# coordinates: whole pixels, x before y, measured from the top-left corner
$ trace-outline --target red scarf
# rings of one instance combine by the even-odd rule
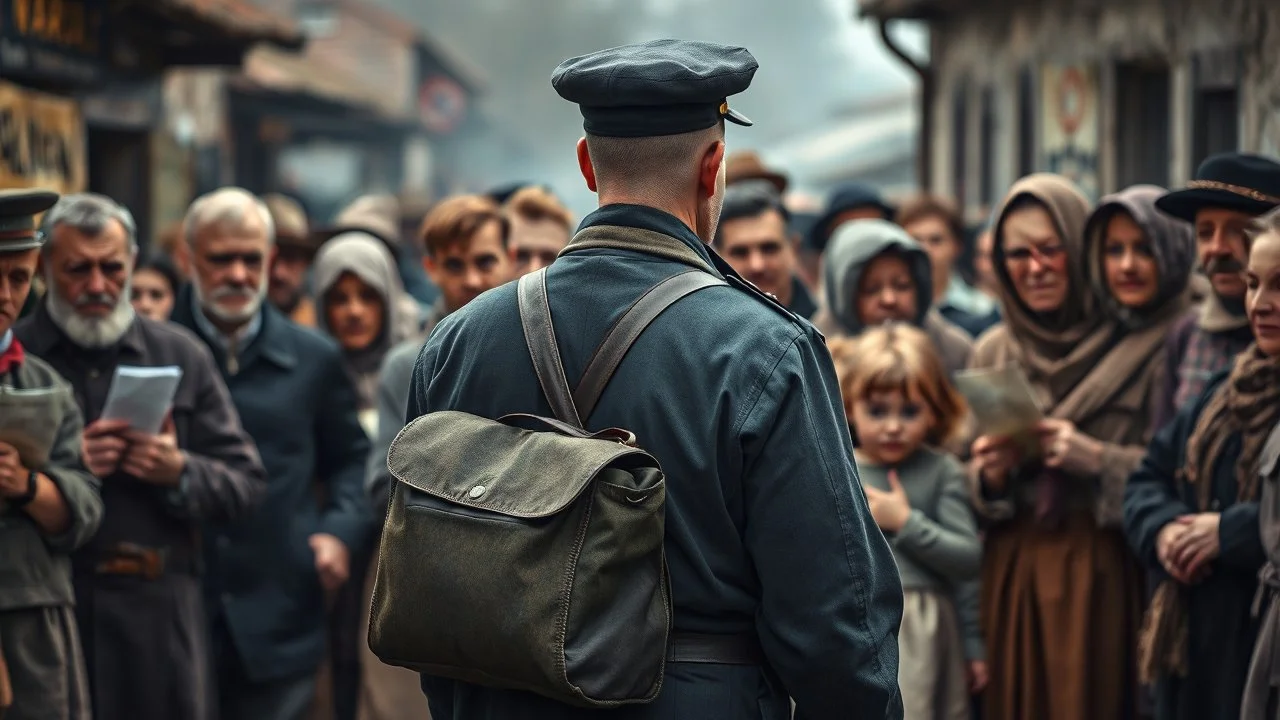
[[[22,363],[24,359],[24,351],[22,346],[16,336],[12,336],[9,347],[2,353],[0,353],[0,376],[17,369]]]

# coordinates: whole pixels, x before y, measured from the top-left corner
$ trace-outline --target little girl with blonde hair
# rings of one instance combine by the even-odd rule
[[[903,583],[904,611],[900,633],[899,681],[907,720],[969,720],[970,694],[976,675],[985,671],[975,613],[966,613],[965,623],[958,618],[956,596],[963,589],[971,590],[980,570],[981,546],[962,465],[953,457],[940,449],[962,425],[967,410],[926,334],[912,326],[897,324],[871,328],[851,340],[833,341],[831,347],[854,440],[857,466],[874,519],[891,544]]]

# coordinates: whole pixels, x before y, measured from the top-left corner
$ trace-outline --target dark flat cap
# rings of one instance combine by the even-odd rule
[[[1240,211],[1250,215],[1260,216],[1280,205],[1280,163],[1269,157],[1234,152],[1215,155],[1206,159],[1197,170],[1195,177],[1186,188],[1171,192],[1157,199],[1155,203],[1157,208],[1168,215],[1194,223],[1197,213],[1203,208],[1217,208]]]
[[[44,243],[36,228],[35,215],[42,213],[52,207],[59,200],[59,195],[53,191],[37,189],[18,189],[14,190],[0,190],[0,253],[20,252],[40,247]]]
[[[749,127],[751,121],[728,106],[727,98],[748,88],[758,67],[756,59],[744,48],[701,42],[664,39],[613,48],[566,60],[557,67],[552,76],[553,87],[562,98],[579,105],[584,118],[584,130],[591,135],[606,137],[646,137],[687,133],[710,128],[722,120]]]

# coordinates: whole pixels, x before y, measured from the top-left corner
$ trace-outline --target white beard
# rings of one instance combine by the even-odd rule
[[[135,313],[131,303],[131,279],[126,279],[115,307],[109,315],[103,318],[92,318],[81,315],[73,304],[64,299],[57,291],[51,279],[46,277],[46,283],[50,290],[46,294],[47,309],[52,320],[75,344],[88,349],[99,349],[114,345],[134,323]]]
[[[213,298],[206,298],[198,278],[193,278],[191,285],[197,302],[202,311],[215,320],[230,324],[246,323],[256,316],[260,310],[267,296],[269,288],[267,277],[268,270],[264,269],[258,288],[252,298],[242,307],[231,309],[221,306],[218,302],[218,291],[213,292]]]

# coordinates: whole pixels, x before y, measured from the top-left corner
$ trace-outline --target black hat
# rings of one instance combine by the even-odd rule
[[[823,213],[813,222],[805,236],[804,247],[820,252],[824,251],[829,239],[835,228],[830,225],[838,216],[844,213],[862,208],[872,208],[878,210],[885,220],[892,220],[896,212],[895,208],[885,202],[878,190],[869,185],[861,183],[851,183],[838,187],[832,194]]]
[[[484,194],[499,205],[503,205],[517,193],[527,187],[538,187],[549,193],[553,194],[549,185],[543,183],[527,182],[514,182],[494,187]]]
[[[1194,222],[1198,211],[1205,208],[1218,208],[1239,211],[1256,217],[1280,206],[1280,164],[1268,157],[1241,153],[1224,153],[1209,157],[1198,168],[1194,179],[1183,189],[1170,192],[1155,200],[1156,207],[1164,213],[1189,222]]]
[[[19,252],[41,247],[43,243],[43,238],[36,228],[35,215],[42,213],[54,205],[60,197],[56,192],[38,189],[17,189],[15,190],[0,190],[0,253]]]
[[[664,39],[613,48],[566,60],[557,67],[552,76],[552,85],[561,97],[580,106],[586,133],[597,136],[630,138],[682,134],[710,128],[723,120],[750,127],[751,121],[728,106],[727,98],[748,88],[758,67],[756,59],[744,48],[710,43]]]

